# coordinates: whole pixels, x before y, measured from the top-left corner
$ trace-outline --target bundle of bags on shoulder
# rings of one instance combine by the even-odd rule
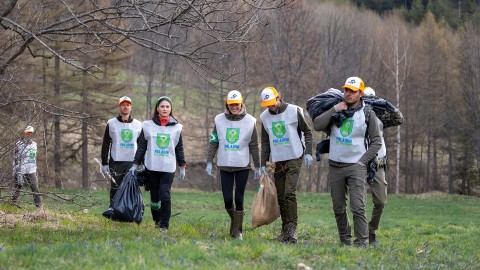
[[[312,120],[313,120],[324,112],[330,109],[335,105],[344,100],[343,94],[339,89],[331,88],[325,92],[308,99],[306,103],[306,108]],[[398,110],[395,106],[386,100],[375,96],[363,96],[363,100],[365,104],[370,106],[378,118],[383,124],[384,128],[398,125],[398,124],[392,114]],[[329,152],[329,139],[325,139],[317,145],[316,153],[317,161],[320,161],[320,155]],[[347,118],[344,112],[336,112],[332,117],[333,123],[339,127],[342,125],[343,120]]]

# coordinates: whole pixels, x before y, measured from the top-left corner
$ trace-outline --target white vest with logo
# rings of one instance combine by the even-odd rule
[[[107,123],[109,126],[109,133],[112,140],[111,152],[111,156],[114,161],[133,161],[135,153],[137,149],[137,139],[141,132],[142,128],[142,123],[135,119],[130,123],[124,123],[120,122],[117,118],[111,118]]]
[[[365,122],[365,114],[363,108],[355,112],[353,116],[344,120],[341,127],[339,129],[336,125],[332,125],[330,144],[329,159],[333,161],[345,163],[357,163],[366,152],[365,141],[365,136],[367,128],[367,124]]]
[[[232,121],[227,119],[224,113],[215,116],[215,122],[219,143],[217,154],[217,166],[240,167],[246,167],[250,161],[250,157],[249,144],[251,140],[252,132],[253,134],[256,120],[253,116],[246,114],[244,118],[238,121]]]
[[[15,170],[20,174],[30,174],[35,173],[37,168],[36,164],[37,158],[37,144],[33,141],[24,141],[22,140],[17,142],[15,153]]]
[[[379,151],[378,150],[377,158],[384,158],[386,155],[386,147],[384,137],[383,125],[382,121],[378,120],[378,122],[377,120],[379,128],[382,144],[382,145]]]
[[[297,113],[298,107],[288,103],[286,110],[282,113],[274,115],[269,113],[268,108],[260,115],[264,129],[268,132],[269,138],[272,162],[285,161],[300,158],[303,154],[303,145],[300,137],[297,131],[298,125],[298,117]]]
[[[143,130],[145,138],[147,141],[147,151],[145,155],[145,167],[149,170],[160,172],[165,172],[172,173],[176,171],[176,165],[177,167],[175,148],[179,141],[182,129],[182,125],[178,124],[170,126],[160,126],[156,124],[151,120],[143,121]]]

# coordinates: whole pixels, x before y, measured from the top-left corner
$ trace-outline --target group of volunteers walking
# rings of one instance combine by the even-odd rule
[[[309,167],[313,164],[312,152],[313,144],[312,132],[301,107],[282,101],[281,94],[273,87],[265,87],[261,93],[261,106],[267,108],[260,115],[262,125],[260,141],[257,132],[257,119],[248,113],[241,93],[234,89],[227,94],[224,111],[216,116],[208,147],[206,171],[209,176],[214,174],[214,159],[220,174],[224,206],[230,220],[229,234],[232,238],[243,239],[244,198],[247,181],[253,164],[253,179],[258,180],[263,175],[267,175],[267,160],[274,164],[273,180],[275,185],[282,224],[277,240],[286,243],[296,243],[298,220],[297,199],[296,195],[302,163]],[[375,96],[374,90],[366,86],[359,77],[349,77],[343,87],[343,100],[313,119],[314,130],[328,132],[330,136],[329,165],[329,183],[340,243],[344,245],[352,245],[352,233],[346,209],[348,197],[353,218],[355,246],[364,247],[377,241],[376,233],[386,200],[387,184],[385,177],[386,151],[383,130],[384,126],[375,113],[364,101],[364,95]],[[165,233],[169,229],[171,213],[171,190],[177,166],[179,170],[178,180],[185,180],[186,166],[182,136],[182,126],[173,115],[173,101],[165,95],[157,99],[151,120],[140,122],[132,117],[132,100],[126,95],[118,100],[119,115],[107,121],[101,153],[102,173],[110,175],[110,205],[103,215],[108,218],[114,218],[113,199],[125,175],[129,172],[144,174],[149,187],[151,214],[156,227]],[[17,189],[12,199],[16,199],[24,180],[31,186],[37,207],[41,206],[35,170],[36,145],[30,138],[34,128],[27,127],[24,137],[17,145],[15,156],[15,170],[17,177]],[[366,182],[371,188],[374,205],[371,221],[367,223],[366,206]],[[367,168],[371,167],[372,161],[376,172],[375,177],[367,181]],[[397,108],[393,113],[398,125],[404,120]]]

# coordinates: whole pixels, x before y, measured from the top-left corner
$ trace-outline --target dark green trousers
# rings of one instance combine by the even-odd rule
[[[368,228],[365,207],[366,185],[366,167],[356,164],[344,167],[329,166],[329,182],[331,189],[331,196],[333,205],[333,209],[335,216],[340,240],[342,244],[351,245],[352,236],[351,233],[351,227],[348,219],[346,210],[347,202],[347,195],[349,195],[350,203],[350,210],[353,216],[354,230],[355,239],[353,244],[361,246],[368,244]]]
[[[371,191],[373,204],[373,208],[370,222],[368,224],[369,229],[369,233],[375,234],[375,232],[378,228],[383,211],[386,202],[387,194],[387,184],[385,174],[385,167],[383,166],[378,168],[375,176],[373,182],[369,183],[369,186]]]
[[[298,218],[297,211],[297,205],[296,192],[299,179],[300,170],[302,165],[302,159],[295,159],[275,163],[274,181],[277,192],[277,197],[280,208],[280,212],[282,221],[282,228],[286,226],[287,223],[293,222],[296,227]]]

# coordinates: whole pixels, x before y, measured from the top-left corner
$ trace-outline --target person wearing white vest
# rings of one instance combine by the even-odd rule
[[[329,171],[329,183],[331,191],[331,196],[341,245],[352,245],[351,229],[346,210],[347,200],[347,194],[350,198],[350,209],[353,215],[354,231],[355,238],[354,243],[356,247],[368,248],[368,227],[365,207],[367,163],[374,158],[381,147],[381,139],[378,127],[378,120],[374,112],[370,110],[369,119],[365,121],[364,103],[362,99],[365,87],[363,81],[357,77],[351,77],[346,80],[344,87],[344,101],[340,102],[314,119],[314,130],[330,132]],[[343,119],[339,124],[331,119],[341,115]]]
[[[230,236],[234,238],[242,239],[242,228],[244,213],[244,194],[250,170],[250,156],[252,157],[254,168],[254,180],[258,180],[260,176],[260,166],[258,142],[258,137],[256,129],[256,119],[245,111],[246,110],[241,93],[236,90],[232,90],[227,95],[224,113],[218,114],[215,118],[215,124],[210,137],[207,158],[207,164],[206,171],[208,175],[212,175],[212,165],[215,154],[217,155],[217,165],[220,169],[221,183],[222,190],[225,208],[230,218]]]
[[[389,125],[385,126],[382,121],[378,121],[379,129],[381,137],[382,146],[373,162],[376,169],[375,175],[372,180],[367,182],[370,188],[372,196],[373,206],[371,218],[368,224],[369,232],[369,243],[374,245],[377,243],[376,230],[378,229],[380,221],[385,205],[387,197],[387,187],[386,174],[385,170],[387,161],[387,153],[383,130],[388,127],[403,124],[403,115],[397,108],[389,114],[393,121],[389,121],[395,125]],[[365,97],[374,98],[378,98],[375,93],[374,89],[370,87],[365,87]]]
[[[25,183],[31,188],[36,208],[42,208],[41,198],[39,192],[37,174],[37,168],[36,164],[37,160],[37,144],[33,141],[32,136],[34,129],[32,126],[27,126],[23,132],[23,138],[16,143],[14,151],[13,171],[15,175],[15,188],[11,200],[12,203],[16,204],[20,191]]]
[[[173,104],[171,99],[166,96],[162,96],[157,100],[152,118],[153,119],[142,122],[142,130],[138,140],[138,148],[135,154],[133,167],[129,170],[135,172],[144,159],[145,172],[147,180],[150,186],[150,194],[151,200],[150,204],[152,216],[155,226],[163,232],[167,232],[170,224],[171,210],[171,189],[177,166],[178,165],[180,173],[178,178],[181,182],[185,179],[186,167],[182,137],[182,125],[173,117]]]
[[[103,138],[103,142],[101,151],[102,173],[112,176],[114,181],[110,180],[110,190],[109,194],[110,200],[109,208],[101,214],[107,218],[113,218],[113,198],[125,175],[132,166],[133,159],[137,148],[137,139],[141,131],[141,122],[131,117],[132,107],[132,101],[128,96],[124,96],[119,99],[118,104],[119,114],[117,117],[109,119],[106,126]]]
[[[268,107],[261,115],[262,125],[261,143],[262,147],[261,156],[261,170],[262,174],[267,175],[266,163],[271,157],[271,162],[275,163],[274,179],[282,222],[281,234],[276,239],[282,242],[295,244],[297,240],[296,230],[298,221],[296,192],[298,184],[301,166],[303,160],[308,168],[311,166],[313,161],[312,155],[312,132],[303,115],[303,109],[295,105],[286,103],[282,100],[280,95],[274,87],[267,87],[261,91],[262,107]]]

